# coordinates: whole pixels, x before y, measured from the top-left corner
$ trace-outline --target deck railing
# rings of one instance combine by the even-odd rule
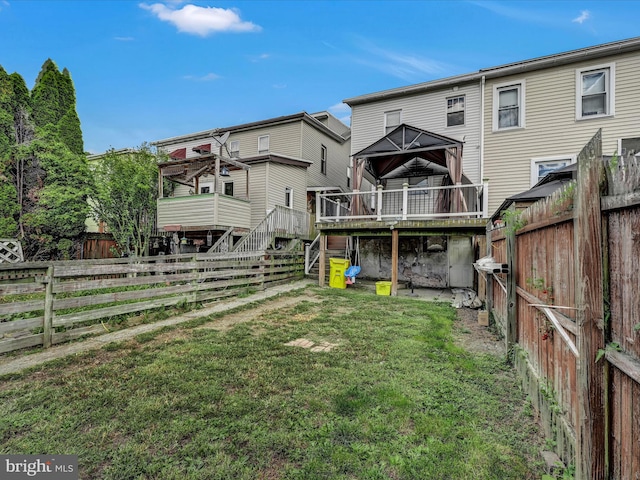
[[[251,252],[262,251],[266,249],[274,238],[279,236],[300,238],[308,236],[309,228],[309,215],[308,213],[281,206],[276,206],[263,220],[233,247],[233,252]]]
[[[335,194],[318,194],[317,222],[332,222],[350,220],[371,220],[375,221],[392,220],[419,220],[457,217],[462,218],[488,218],[488,183],[479,184],[431,187],[410,187],[406,183],[402,189],[384,190],[379,186],[377,190]]]

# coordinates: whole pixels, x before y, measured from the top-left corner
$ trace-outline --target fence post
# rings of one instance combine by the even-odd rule
[[[512,217],[507,218],[505,230],[506,251],[508,270],[506,279],[507,299],[507,312],[506,319],[505,331],[506,352],[509,357],[513,347],[517,340],[517,308],[516,255],[516,226]]]
[[[377,221],[381,221],[382,219],[382,213],[383,201],[382,197],[383,187],[382,185],[378,185],[377,188]]]
[[[494,281],[493,276],[488,273],[485,273],[486,283],[486,308],[489,315],[491,315],[493,307],[493,283]],[[492,234],[491,227],[491,221],[487,222],[485,238],[486,236],[486,244],[485,255],[490,256],[492,255],[492,242],[491,238]]]
[[[50,265],[47,270],[47,274],[45,280],[46,284],[45,293],[44,311],[43,324],[43,347],[48,348],[51,346],[53,333],[53,317],[54,309],[53,311],[54,299],[53,287],[54,279],[54,266]]]
[[[578,328],[577,345],[579,354],[577,374],[577,387],[578,409],[576,432],[576,479],[602,480],[607,478],[605,452],[604,388],[602,366],[594,363],[599,350],[604,348],[603,268],[602,219],[600,200],[604,177],[602,157],[601,130],[600,129],[578,155],[578,169],[574,213],[575,286],[575,299],[578,309],[576,315],[576,324]]]

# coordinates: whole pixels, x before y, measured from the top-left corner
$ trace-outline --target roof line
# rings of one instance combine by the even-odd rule
[[[390,89],[354,97],[342,101],[350,106],[364,104],[389,98],[395,98],[409,94],[416,94],[452,85],[457,85],[479,81],[483,78],[494,78],[552,67],[597,58],[616,53],[623,53],[640,49],[640,36],[632,38],[583,48],[502,65],[483,69],[469,73],[435,80],[398,88]]]
[[[295,114],[271,118],[264,120],[227,127],[211,129],[163,139],[150,143],[157,147],[190,140],[196,140],[202,138],[209,138],[216,134],[228,131],[235,133],[264,127],[290,123],[294,121],[301,120],[313,125],[338,141],[344,143],[346,138],[334,131],[312,116],[303,111]]]

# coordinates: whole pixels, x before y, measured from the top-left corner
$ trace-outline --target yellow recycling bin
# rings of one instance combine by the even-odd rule
[[[330,277],[329,286],[332,288],[337,288],[346,289],[346,278],[344,274],[350,265],[350,260],[348,259],[330,258]]]

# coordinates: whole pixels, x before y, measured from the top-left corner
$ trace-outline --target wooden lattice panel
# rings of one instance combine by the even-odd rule
[[[18,240],[14,239],[0,239],[0,263],[16,263],[23,262],[24,260],[21,244]]]

